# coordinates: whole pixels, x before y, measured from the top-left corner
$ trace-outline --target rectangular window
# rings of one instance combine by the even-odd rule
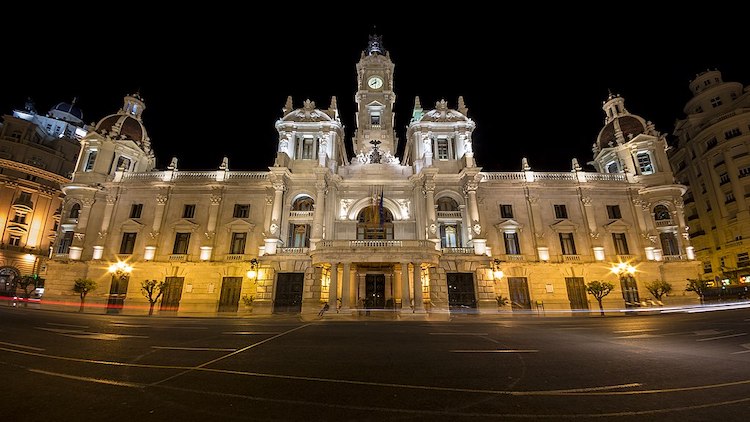
[[[172,254],[188,254],[188,249],[190,238],[191,233],[182,233],[178,232],[175,237],[175,241]]]
[[[560,219],[567,219],[568,217],[566,206],[567,205],[556,204],[558,205],[554,205],[555,218]]]
[[[316,159],[317,157],[316,144],[315,139],[309,137],[305,137],[300,139],[299,157],[301,159]]]
[[[441,245],[443,248],[460,247],[461,243],[459,239],[459,224],[442,224],[441,227]]]
[[[233,217],[236,218],[249,218],[250,210],[250,205],[248,204],[235,204],[234,208]]]
[[[649,152],[640,152],[636,154],[639,167],[641,174],[651,174],[654,172],[651,158]]]
[[[142,210],[143,208],[143,204],[131,204],[130,218],[136,219],[141,217]]]
[[[247,232],[232,232],[230,254],[245,254],[245,248],[247,236]]]
[[[372,114],[371,117],[371,125],[375,126],[379,126],[380,124],[380,115],[378,114]]]
[[[62,236],[58,245],[57,252],[59,254],[65,254],[69,253],[69,249],[72,243],[74,235],[74,231],[64,231]]]
[[[722,102],[720,96],[715,97],[711,98],[710,102],[713,108],[714,108],[718,107],[722,105]]]
[[[513,218],[513,212],[512,205],[508,204],[501,204],[500,207],[501,218]]]
[[[511,255],[521,255],[519,241],[517,233],[513,232],[505,232],[504,235],[504,241],[506,254]]]
[[[20,246],[21,241],[21,237],[20,236],[11,234],[9,238],[9,244],[12,246]]]
[[[559,237],[561,246],[561,250],[563,255],[577,255],[576,251],[573,233],[559,233]]]
[[[745,267],[750,266],[750,255],[746,252],[742,253],[737,254],[737,266],[740,267]]]
[[[26,213],[24,212],[20,212],[16,211],[12,220],[11,221],[15,223],[25,224],[26,222]]]
[[[437,158],[442,160],[446,160],[450,158],[449,153],[449,143],[448,139],[444,138],[439,138],[436,140],[437,152]]]
[[[712,271],[712,263],[709,261],[704,261],[703,263],[703,267],[704,273],[711,273]]]
[[[625,233],[612,233],[613,242],[615,247],[616,255],[629,255],[629,250],[627,242]]]
[[[298,248],[302,248],[309,247],[310,225],[306,224],[290,224],[289,243],[291,247]]]
[[[134,233],[123,233],[119,254],[132,254],[134,249],[137,233],[133,232]]]
[[[91,151],[88,156],[84,168],[84,172],[88,172],[93,170],[97,155],[97,151]]]
[[[620,210],[619,205],[607,205],[607,211],[609,220],[610,219],[618,219],[622,218],[622,216]]]
[[[182,218],[194,218],[196,205],[192,204],[186,204],[184,206]]]

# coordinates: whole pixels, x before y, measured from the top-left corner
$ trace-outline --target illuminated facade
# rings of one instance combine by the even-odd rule
[[[739,82],[724,82],[718,70],[702,72],[689,84],[693,96],[684,107],[685,118],[677,121],[674,133],[678,139],[678,144],[670,158],[677,177],[690,187],[684,197],[685,211],[690,229],[690,236],[696,252],[696,256],[703,264],[704,278],[733,278],[739,283],[742,276],[750,275],[750,213],[748,209],[750,201],[750,163],[750,94]]]
[[[70,176],[74,170],[80,147],[79,141],[86,133],[81,111],[73,104],[59,103],[45,115],[37,113],[30,100],[23,110],[15,110],[12,115],[5,115],[0,129],[0,220],[2,227],[0,238],[0,295],[11,296],[15,290],[15,279],[20,276],[34,274],[43,271],[58,229],[63,196],[60,185],[70,182]]]
[[[619,96],[605,102],[606,124],[595,147],[597,172],[586,172],[573,159],[571,172],[534,172],[525,158],[519,171],[488,173],[476,165],[472,144],[475,126],[462,97],[452,109],[443,99],[427,110],[416,98],[401,160],[394,156],[398,141],[394,127],[395,82],[393,61],[374,36],[357,64],[356,131],[351,141],[355,157],[347,157],[343,130],[335,96],[326,109],[307,99],[300,107],[289,97],[277,122],[278,152],[271,168],[264,171],[232,171],[227,158],[213,171],[182,171],[175,158],[166,169],[156,170],[150,143],[140,117],[146,105],[138,96],[127,96],[122,110],[105,118],[83,139],[81,155],[72,183],[65,186],[66,200],[60,237],[73,239],[68,248],[58,243],[46,294],[70,300],[73,280],[85,273],[103,286],[86,300],[101,302],[110,311],[146,312],[146,302],[139,292],[142,280],[154,279],[167,281],[161,310],[185,313],[242,312],[251,297],[253,313],[317,313],[323,302],[347,315],[363,307],[396,311],[403,316],[427,313],[438,316],[468,309],[497,313],[499,296],[510,298],[514,310],[588,309],[590,305],[583,283],[596,279],[613,281],[619,290],[605,299],[610,306],[623,307],[647,295],[642,283],[662,278],[678,286],[698,270],[685,231],[681,197],[685,186],[675,185],[665,151],[666,141],[651,125],[626,111]],[[638,268],[634,279],[611,273],[611,263],[629,261]],[[107,269],[118,260],[127,262],[129,270],[111,274]],[[676,296],[673,301],[695,300],[694,296]],[[79,219],[67,218],[77,206]]]

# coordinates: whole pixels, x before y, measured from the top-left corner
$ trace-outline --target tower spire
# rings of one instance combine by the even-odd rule
[[[371,55],[376,54],[385,55],[385,50],[382,44],[382,37],[375,33],[369,36],[368,45],[366,51],[367,55]]]

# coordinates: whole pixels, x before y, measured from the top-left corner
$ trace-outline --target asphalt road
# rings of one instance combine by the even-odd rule
[[[0,308],[0,375],[4,404],[0,421],[220,421],[239,420],[318,421],[556,420],[723,421],[747,420],[750,403],[750,309],[660,315],[607,317],[463,316],[440,322],[384,320],[374,316],[362,321],[301,321],[297,318],[180,318],[79,314],[16,308]]]

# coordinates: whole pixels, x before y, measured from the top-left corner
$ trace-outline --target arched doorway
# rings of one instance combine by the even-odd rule
[[[393,217],[391,212],[385,207],[372,205],[361,210],[358,215],[357,234],[357,239],[393,239]]]

